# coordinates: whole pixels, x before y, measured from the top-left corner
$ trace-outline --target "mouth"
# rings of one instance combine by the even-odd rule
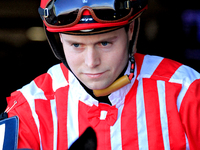
[[[106,72],[102,72],[98,73],[83,73],[89,78],[94,79],[98,79],[102,77],[105,73]]]

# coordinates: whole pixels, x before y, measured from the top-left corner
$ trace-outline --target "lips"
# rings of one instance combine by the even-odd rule
[[[99,73],[84,73],[86,76],[92,79],[97,79],[102,77],[105,73],[106,72],[103,72]]]

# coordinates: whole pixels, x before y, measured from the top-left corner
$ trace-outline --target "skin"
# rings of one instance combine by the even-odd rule
[[[96,35],[80,36],[74,35],[70,35],[61,33],[60,36],[66,58],[69,66],[78,79],[85,85],[90,89],[94,90],[103,89],[107,87],[112,84],[124,69],[128,61],[128,44],[132,37],[134,27],[134,23],[131,23],[127,33],[124,28],[119,29],[115,31],[110,32]]]

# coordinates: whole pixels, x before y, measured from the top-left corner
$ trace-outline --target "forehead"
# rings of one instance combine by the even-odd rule
[[[120,29],[106,33],[93,35],[83,35],[85,36],[81,35],[82,36],[78,35],[73,35],[65,34],[61,33],[61,35],[64,41],[65,40],[66,42],[70,42],[85,43],[93,43],[105,40],[111,40],[115,38],[121,37],[122,34],[126,34],[125,30],[123,29],[125,28],[122,28]]]

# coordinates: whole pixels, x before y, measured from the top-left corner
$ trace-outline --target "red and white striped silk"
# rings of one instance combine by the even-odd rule
[[[9,117],[17,115],[20,121],[19,126],[19,135],[18,148],[31,148],[35,150],[61,150],[68,149],[73,142],[81,135],[88,126],[93,127],[97,134],[98,150],[137,150],[141,149],[160,150],[165,149],[180,150],[188,149],[195,150],[200,149],[200,74],[189,67],[183,65],[172,60],[156,56],[145,55],[139,54],[135,54],[136,65],[135,76],[129,84],[108,96],[113,106],[107,104],[99,103],[88,94],[79,83],[75,77],[71,74],[63,64],[59,64],[54,66],[46,73],[38,77],[30,83],[19,90],[11,94],[11,97],[7,98],[9,108],[16,100],[17,104],[9,111]],[[130,65],[125,73],[129,75]]]

